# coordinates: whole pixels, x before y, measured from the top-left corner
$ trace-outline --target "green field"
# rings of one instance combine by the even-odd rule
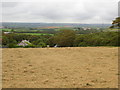
[[[3,32],[3,30],[7,31],[11,31],[11,29],[0,29],[0,32],[2,30]]]
[[[52,35],[54,34],[50,34],[42,33],[18,33],[21,34],[32,35]]]

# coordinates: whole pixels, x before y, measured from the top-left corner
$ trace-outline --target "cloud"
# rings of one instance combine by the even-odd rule
[[[11,0],[16,2],[9,2],[6,0],[3,2],[2,3],[2,15],[3,21],[7,22],[46,22],[65,23],[111,23],[112,20],[116,17],[117,17],[117,5],[118,0],[38,0],[29,0],[22,1],[24,0]]]
[[[18,5],[20,3],[16,2],[3,2],[2,5],[2,7],[5,7],[3,8],[8,7],[9,8],[10,7],[14,7]]]

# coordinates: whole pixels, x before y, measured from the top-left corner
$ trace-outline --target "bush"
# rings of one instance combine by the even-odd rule
[[[24,48],[35,48],[35,45],[26,45],[28,46],[24,46]]]
[[[42,42],[39,42],[37,46],[36,44],[36,47],[46,47],[47,46],[46,43]]]
[[[16,44],[12,43],[11,43],[6,46],[9,48],[16,48]]]

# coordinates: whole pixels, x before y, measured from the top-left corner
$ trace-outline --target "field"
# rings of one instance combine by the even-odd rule
[[[20,34],[31,35],[52,35],[54,34],[50,34],[40,33],[18,33]]]
[[[116,47],[67,47],[65,48],[15,48],[3,48],[2,67],[3,65],[2,77],[3,83],[2,81],[3,88],[117,88],[118,86],[118,48]]]
[[[11,31],[11,29],[0,29],[0,31],[4,31],[3,30],[7,31]]]

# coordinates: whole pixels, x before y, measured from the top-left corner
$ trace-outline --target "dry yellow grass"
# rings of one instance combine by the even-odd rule
[[[1,87],[6,88],[109,88],[117,88],[118,86],[118,48],[116,47],[74,47],[72,48],[10,48],[12,49],[5,48],[1,51],[3,51],[2,65],[3,65],[2,77],[3,83],[2,81],[3,86]]]

